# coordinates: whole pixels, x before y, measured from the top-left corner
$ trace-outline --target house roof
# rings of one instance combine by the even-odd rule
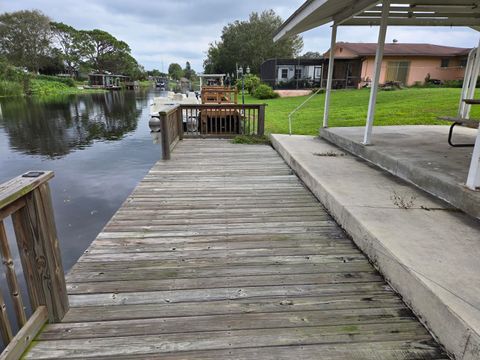
[[[323,57],[321,58],[304,58],[300,57],[298,58],[274,58],[268,59],[263,62],[263,64],[272,62],[276,64],[277,65],[292,65],[309,66],[322,65],[325,61]]]
[[[421,43],[389,43],[385,45],[384,52],[384,56],[418,56],[441,57],[467,56],[471,49],[467,48],[454,47]],[[344,48],[360,57],[365,56],[374,56],[377,48],[377,43],[360,43],[338,42],[335,47]]]
[[[337,25],[359,25],[368,26],[379,25],[383,8],[380,0],[307,0],[279,27],[274,36],[275,42],[285,37],[298,34],[333,21]],[[463,26],[472,27],[478,30],[480,26],[480,0],[397,0],[389,7],[387,25],[402,26]]]

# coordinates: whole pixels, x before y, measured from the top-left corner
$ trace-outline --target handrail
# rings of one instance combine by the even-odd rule
[[[316,95],[322,90],[324,89],[320,88],[314,93],[298,106],[288,115],[289,129],[289,133],[290,137],[292,134],[292,118],[291,120],[292,115],[296,113],[299,110]]]
[[[14,336],[3,296],[0,290],[0,334],[6,347],[1,355],[0,359],[18,359],[46,321],[53,322],[61,321],[69,307],[64,273],[54,219],[53,210],[48,182],[55,175],[50,171],[31,171],[4,183],[0,185],[0,256],[4,265],[8,288],[13,305],[13,311],[20,329]],[[27,319],[23,301],[4,224],[4,219],[11,217],[12,222],[32,311],[32,315]]]
[[[162,156],[163,160],[169,160],[172,152],[177,143],[186,136],[217,137],[230,137],[238,135],[250,135],[263,136],[265,124],[265,110],[266,104],[247,104],[243,105],[235,104],[226,104],[179,104],[166,107],[158,113],[158,116],[153,115],[149,123],[150,128],[153,134],[157,134],[161,136]]]

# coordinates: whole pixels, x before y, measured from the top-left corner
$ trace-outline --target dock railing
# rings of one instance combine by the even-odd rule
[[[263,136],[265,124],[265,104],[184,104],[173,106],[159,113],[158,119],[160,120],[159,127],[154,123],[150,124],[152,131],[160,131],[163,160],[169,160],[172,152],[177,142],[185,137],[211,137],[224,138],[233,137],[239,135],[248,135]]]
[[[201,98],[202,104],[206,104],[215,103],[220,104],[224,103],[231,104],[238,104],[238,91],[236,87],[211,86],[203,86],[201,90]]]
[[[32,171],[0,185],[0,253],[13,309],[19,331],[14,335],[12,323],[9,318],[9,313],[4,296],[0,290],[0,332],[5,348],[1,355],[0,359],[18,359],[46,322],[60,322],[69,308],[64,273],[56,230],[49,186],[48,181],[54,176],[53,172]],[[9,242],[5,226],[5,219],[11,218],[26,286],[29,297],[32,315],[28,318],[19,283]]]

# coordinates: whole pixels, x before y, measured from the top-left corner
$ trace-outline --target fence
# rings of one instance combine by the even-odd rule
[[[219,104],[223,103],[236,104],[238,103],[238,92],[237,88],[224,87],[220,86],[203,86],[201,92],[201,100],[203,104],[214,103]]]
[[[58,322],[63,318],[69,307],[64,274],[55,224],[48,181],[53,177],[53,172],[29,172],[0,185],[0,253],[5,270],[5,274],[16,320],[20,330],[14,335],[5,300],[0,290],[0,331],[5,347],[0,359],[18,359],[22,354],[47,320],[51,322]],[[11,217],[31,307],[32,315],[27,319],[25,307],[16,273],[4,222],[7,217]]]
[[[248,104],[243,105],[231,104],[182,104],[170,108],[159,113],[163,159],[167,160],[170,159],[171,152],[179,140],[185,137],[232,137],[238,135],[253,135],[264,136],[265,110],[265,104]]]

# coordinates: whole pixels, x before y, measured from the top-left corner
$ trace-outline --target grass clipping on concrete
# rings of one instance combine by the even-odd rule
[[[232,143],[237,144],[258,145],[270,145],[271,143],[268,137],[269,136],[262,135],[264,136],[250,135],[238,135],[232,139]]]

